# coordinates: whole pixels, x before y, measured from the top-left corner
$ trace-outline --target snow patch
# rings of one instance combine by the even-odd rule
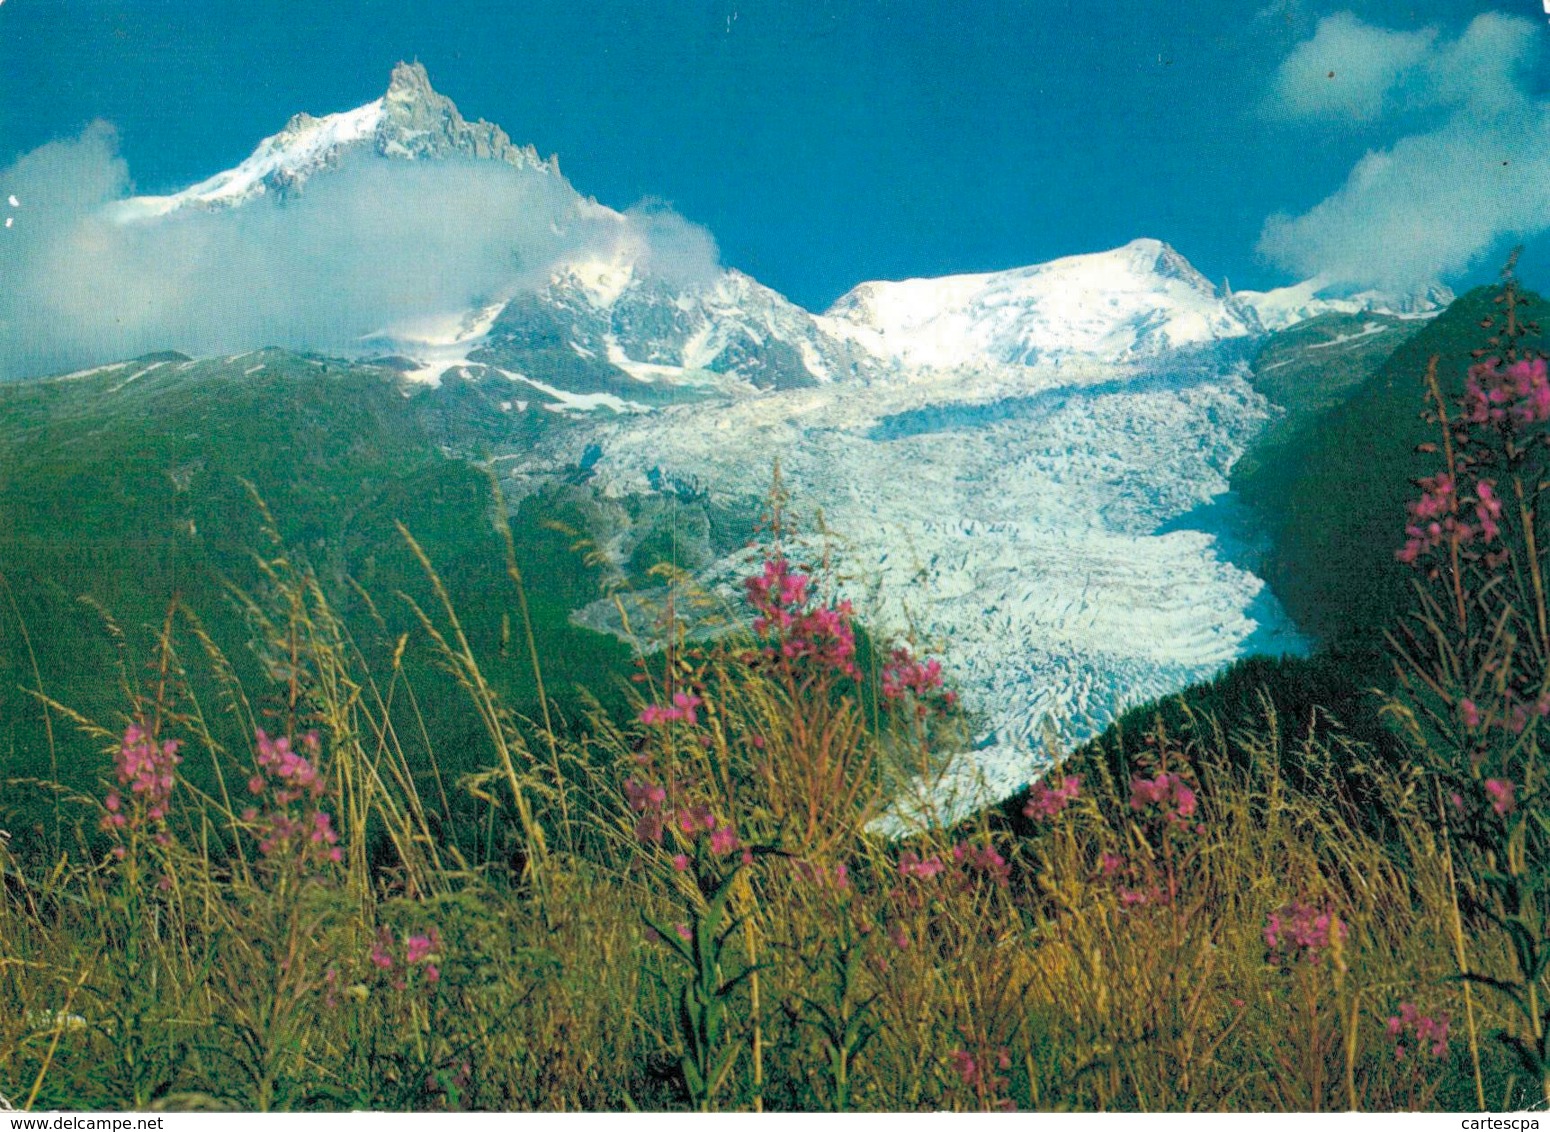
[[[274,184],[300,179],[333,160],[339,149],[372,137],[382,119],[384,101],[380,99],[350,111],[318,117],[298,115],[281,132],[265,139],[246,160],[235,167],[172,195],[134,197],[115,205],[112,216],[122,223],[132,223],[166,215],[186,206],[211,207],[231,206],[268,192]]]
[[[541,406],[553,412],[573,412],[588,413],[603,409],[619,414],[644,413],[650,412],[648,406],[607,393],[582,394],[565,391],[521,374],[497,367],[497,371],[511,381],[525,384],[545,394],[553,403]]]

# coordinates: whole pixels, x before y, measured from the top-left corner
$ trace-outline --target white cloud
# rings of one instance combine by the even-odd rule
[[[1436,40],[1436,30],[1394,31],[1368,25],[1347,11],[1321,19],[1312,38],[1298,45],[1279,67],[1267,110],[1288,117],[1329,117],[1367,121],[1382,116],[1393,91],[1430,53]]]
[[[127,196],[131,182],[111,128],[99,122],[76,139],[49,143],[0,173],[0,191],[28,202],[0,239],[0,378],[54,372],[171,348],[198,355],[234,352],[270,345],[348,354],[363,336],[426,314],[454,312],[543,283],[558,260],[612,250],[622,241],[639,250],[643,260],[678,278],[704,278],[716,269],[716,248],[708,233],[663,208],[645,208],[623,217],[587,208],[563,179],[490,161],[407,162],[357,154],[284,201],[264,197],[227,211],[182,210],[153,222],[117,223],[107,206]]]
[[[1369,151],[1353,168],[1340,188],[1301,216],[1275,215],[1266,222],[1258,249],[1274,263],[1301,276],[1321,275],[1333,283],[1403,289],[1459,275],[1509,238],[1524,238],[1550,228],[1550,104],[1531,94],[1525,76],[1544,32],[1528,20],[1497,14],[1479,16],[1458,36],[1450,39],[1434,31],[1395,32],[1366,25],[1347,13],[1322,20],[1313,38],[1297,47],[1278,71],[1273,101],[1278,114],[1328,124],[1331,118],[1365,122],[1394,121],[1410,129],[1386,147]],[[1356,64],[1355,79],[1343,89],[1315,85],[1317,67],[1338,70],[1337,56]]]

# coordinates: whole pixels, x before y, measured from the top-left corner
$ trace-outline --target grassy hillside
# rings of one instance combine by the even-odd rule
[[[436,598],[394,524],[400,521],[422,543],[452,595],[473,646],[499,690],[518,712],[537,708],[535,688],[513,587],[507,576],[491,486],[483,473],[451,452],[473,454],[493,436],[518,444],[554,420],[548,412],[504,413],[476,388],[454,381],[441,390],[406,389],[386,370],[266,350],[231,361],[156,356],[81,377],[0,385],[0,723],[0,767],[8,774],[45,775],[57,764],[62,780],[76,786],[100,772],[96,748],[56,714],[52,751],[40,705],[26,690],[38,690],[111,728],[127,705],[123,686],[144,686],[156,636],[175,598],[196,614],[246,681],[260,675],[253,627],[229,593],[232,585],[262,601],[274,593],[253,555],[273,552],[254,493],[268,506],[283,546],[315,571],[361,650],[377,659],[389,655],[400,634],[420,632],[403,592],[428,609]],[[598,596],[601,574],[585,565],[555,521],[583,524],[576,503],[559,490],[528,497],[514,510],[512,530],[550,693],[574,704],[579,683],[615,703],[628,657],[619,643],[569,624],[569,610]],[[409,651],[407,662],[423,683],[421,709],[441,750],[455,752],[453,771],[484,758],[461,734],[467,723],[433,691],[447,682]],[[197,688],[199,650],[185,634],[181,639]],[[381,622],[351,584],[372,595]]]
[[[1311,420],[1341,404],[1376,371],[1395,350],[1424,327],[1424,321],[1402,319],[1386,315],[1328,313],[1269,336],[1252,363],[1252,385],[1278,409],[1279,415],[1233,468],[1234,486],[1254,474],[1261,465],[1279,463],[1289,457],[1288,448]]]
[[[1439,358],[1438,375],[1445,394],[1460,393],[1474,350],[1483,336],[1479,322],[1493,311],[1491,289],[1480,288],[1465,295],[1398,348],[1340,403],[1297,421],[1234,478],[1239,495],[1264,518],[1275,548],[1266,564],[1266,577],[1298,624],[1357,663],[1372,668],[1381,649],[1381,632],[1407,603],[1412,572],[1396,563],[1393,552],[1402,544],[1406,501],[1412,496],[1411,479],[1431,472],[1432,459],[1414,454],[1417,445],[1435,439],[1422,417],[1425,369],[1432,355]],[[1532,318],[1540,307],[1537,302],[1525,312]]]

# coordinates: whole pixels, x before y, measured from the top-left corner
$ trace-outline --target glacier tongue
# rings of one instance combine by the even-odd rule
[[[1270,413],[1238,362],[1197,359],[1142,367],[1100,363],[917,372],[911,378],[866,386],[839,384],[774,392],[729,403],[673,407],[651,415],[597,423],[557,445],[591,445],[595,483],[612,493],[644,491],[664,478],[710,485],[713,493],[749,498],[766,492],[776,459],[798,511],[822,514],[832,532],[841,590],[876,629],[939,652],[967,707],[985,721],[983,747],[960,756],[936,791],[966,806],[1011,793],[1047,762],[1046,727],[1067,743],[1095,733],[1124,709],[1209,676],[1246,651],[1299,651],[1303,644],[1259,578],[1231,560],[1225,539],[1179,520],[1227,491],[1227,472]],[[552,450],[536,458],[577,461],[578,452]],[[728,561],[718,574],[731,577],[744,563]]]

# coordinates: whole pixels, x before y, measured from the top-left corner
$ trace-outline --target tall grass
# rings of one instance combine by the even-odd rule
[[[1012,807],[952,825],[924,818],[896,833],[901,796],[964,745],[968,723],[936,664],[904,647],[859,647],[852,612],[789,548],[779,511],[764,566],[745,581],[743,627],[706,642],[665,618],[660,649],[639,658],[631,719],[602,711],[564,728],[547,702],[532,720],[510,710],[487,679],[427,552],[401,532],[430,579],[433,605],[356,590],[357,600],[409,602],[421,633],[390,641],[373,668],[317,578],[274,538],[261,556],[262,593],[240,596],[268,682],[245,687],[192,610],[174,604],[144,678],[127,679],[122,719],[96,722],[59,703],[39,706],[100,742],[101,790],[72,795],[45,783],[7,783],[8,799],[45,791],[62,833],[0,838],[0,1095],[18,1107],[208,1109],[1298,1110],[1518,1107],[1544,1092],[1544,838],[1534,720],[1514,731],[1510,710],[1545,671],[1537,608],[1447,559],[1422,585],[1417,622],[1396,643],[1412,689],[1389,706],[1398,734],[1381,753],[1319,719],[1279,719],[1272,697],[1223,717],[1174,708],[1142,737],[1114,734],[1072,753]],[[461,689],[484,770],[448,782],[428,741],[405,655],[423,649]],[[1542,594],[1529,524],[1513,578]],[[1463,693],[1490,719],[1493,687],[1509,727],[1471,725]],[[510,563],[514,622],[529,642],[521,573]],[[1501,661],[1507,636],[1539,666]]]

